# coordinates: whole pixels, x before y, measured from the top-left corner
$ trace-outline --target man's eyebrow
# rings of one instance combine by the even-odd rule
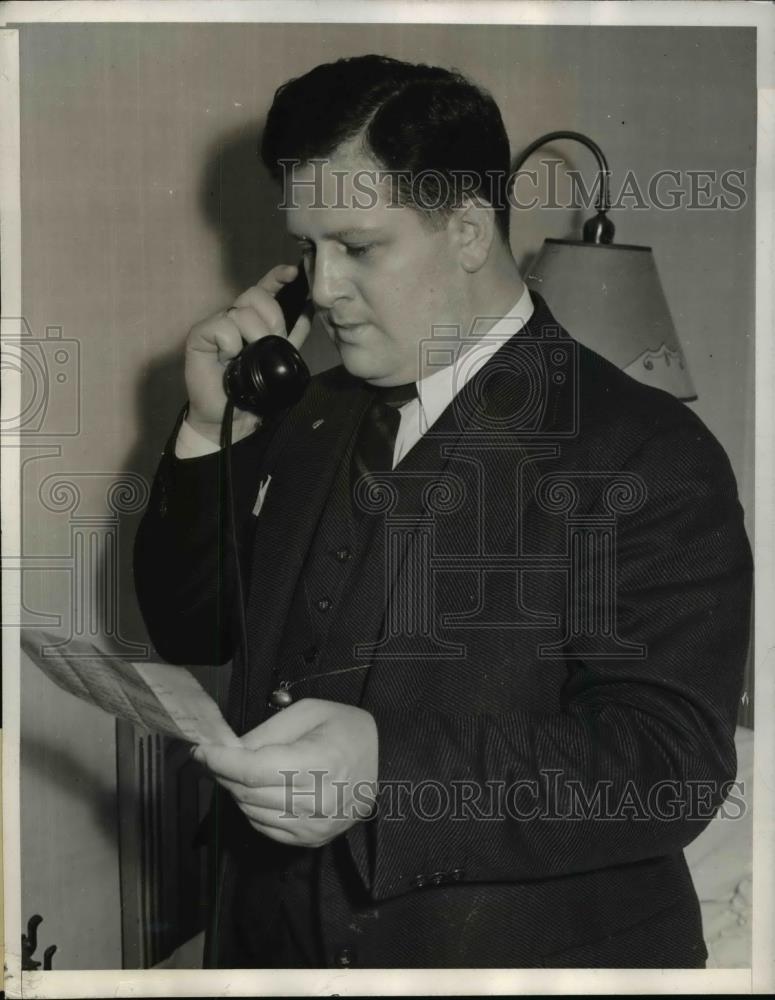
[[[382,231],[376,228],[348,228],[350,229],[331,230],[323,233],[322,238],[330,240],[339,240],[365,237],[372,237],[380,235]],[[310,240],[310,237],[303,234],[297,234],[290,231],[290,236],[299,241]]]

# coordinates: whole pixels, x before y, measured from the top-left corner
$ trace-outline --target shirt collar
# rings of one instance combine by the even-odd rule
[[[496,321],[490,329],[457,357],[453,362],[425,377],[417,382],[418,398],[425,430],[432,426],[462,388],[484,365],[501,346],[526,324],[532,315],[534,308],[528,287],[524,286],[521,295],[508,312]]]

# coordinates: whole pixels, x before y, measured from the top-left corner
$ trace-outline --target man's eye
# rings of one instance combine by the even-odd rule
[[[360,257],[368,253],[374,246],[374,244],[345,244],[345,248],[349,256]]]

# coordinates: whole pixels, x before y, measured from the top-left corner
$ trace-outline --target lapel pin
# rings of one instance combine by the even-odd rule
[[[264,503],[265,496],[270,484],[272,477],[270,473],[260,484],[256,501],[252,511],[253,516],[258,516]]]
[[[324,422],[324,419],[317,419],[312,425],[312,429],[315,430],[319,428]]]

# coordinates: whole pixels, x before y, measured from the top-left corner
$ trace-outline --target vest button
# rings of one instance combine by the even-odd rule
[[[355,957],[353,950],[347,947],[343,947],[335,956],[335,962],[338,967],[346,968],[354,965]]]
[[[313,663],[316,659],[318,654],[318,650],[317,646],[313,645],[306,649],[303,654],[303,658],[306,663]]]
[[[325,612],[329,610],[331,606],[331,600],[325,597],[318,600],[316,604],[318,611]]]
[[[349,559],[351,554],[349,548],[345,547],[340,547],[342,548],[337,549],[334,554],[337,561],[341,562],[345,562]]]
[[[280,708],[285,708],[292,704],[293,698],[289,691],[283,688],[279,688],[271,692],[269,701],[272,706]]]

